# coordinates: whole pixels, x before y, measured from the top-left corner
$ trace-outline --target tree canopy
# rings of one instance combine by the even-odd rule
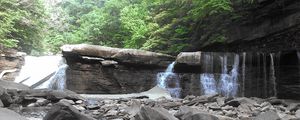
[[[40,51],[44,51],[59,52],[59,47],[65,44],[73,44],[84,43],[124,48],[134,48],[166,53],[175,53],[180,51],[189,46],[197,29],[204,31],[208,31],[215,30],[210,36],[210,42],[223,42],[226,37],[221,25],[219,25],[225,16],[232,16],[233,10],[232,1],[228,0],[136,0],[56,0],[52,3],[46,0],[0,0],[0,44],[9,47],[14,47],[29,52],[33,50]],[[205,33],[196,33],[199,34],[207,34]]]

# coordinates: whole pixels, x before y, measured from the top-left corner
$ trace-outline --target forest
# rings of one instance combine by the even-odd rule
[[[228,22],[241,19],[247,13],[241,13],[241,5],[245,10],[249,6],[254,6],[257,1],[251,0],[0,0],[0,42],[2,47],[16,48],[29,54],[37,54],[56,53],[60,51],[60,46],[67,44],[76,44],[83,43],[123,48],[129,48],[140,49],[171,54],[180,52],[189,47],[195,40],[204,39],[208,42],[202,44],[213,43],[223,43],[227,38],[225,33]]]

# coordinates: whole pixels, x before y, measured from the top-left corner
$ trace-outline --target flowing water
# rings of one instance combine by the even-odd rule
[[[273,96],[277,97],[275,96],[277,96],[276,83],[275,71],[274,66],[274,58],[272,53],[270,53],[270,79],[273,86],[273,93],[274,91]]]
[[[203,90],[206,95],[219,93],[225,96],[236,96],[238,88],[238,78],[239,72],[238,74],[239,66],[239,55],[235,54],[233,57],[232,69],[229,71],[228,67],[229,63],[228,58],[229,57],[226,53],[224,54],[205,53],[207,54],[205,55],[204,56],[204,60],[205,72],[201,74],[200,75],[200,79],[201,85]],[[212,56],[220,56],[215,58],[215,59],[219,58],[220,65],[221,69],[221,74],[214,73],[214,66],[218,66],[218,63],[214,63],[214,57]]]
[[[25,63],[21,70],[19,75],[15,80],[15,82],[24,84],[29,86],[32,88],[45,88],[63,90],[65,87],[65,71],[67,67],[67,66],[64,61],[66,61],[60,56],[44,56],[38,57],[30,56],[26,56],[25,59]]]
[[[179,82],[179,80],[176,75],[173,71],[173,70],[175,63],[176,62],[172,62],[163,73],[158,73],[157,76],[157,85],[160,87],[165,89],[169,91],[172,96],[177,98],[180,97],[181,90]]]

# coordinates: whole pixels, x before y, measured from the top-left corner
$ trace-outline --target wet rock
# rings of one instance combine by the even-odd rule
[[[82,100],[78,100],[74,103],[78,104],[82,104],[84,102]]]
[[[4,105],[2,101],[0,99],[0,108],[3,107],[4,107]]]
[[[8,109],[4,108],[0,108],[0,119],[3,120],[28,120],[17,113]]]
[[[219,120],[219,118],[213,115],[206,113],[200,111],[194,108],[192,108],[187,106],[184,106],[180,107],[179,111],[174,115],[181,120]]]
[[[243,97],[241,98],[236,98],[225,103],[223,106],[227,105],[235,107],[237,107],[241,104],[253,105],[258,106],[257,102],[248,98]]]
[[[295,116],[298,118],[300,118],[300,110],[298,110],[295,112]]]
[[[76,108],[69,104],[64,102],[60,102],[56,104],[55,104],[47,114],[43,120],[97,120],[93,118],[84,114],[80,113]]]
[[[293,103],[289,104],[286,110],[289,111],[295,111],[299,109],[300,105],[299,103]]]
[[[0,80],[0,87],[1,87],[5,89],[9,89],[24,90],[28,90],[31,89],[27,86],[19,83],[11,82],[13,81],[8,81]]]
[[[269,111],[262,113],[255,118],[255,120],[280,120],[280,118],[276,112],[271,110],[272,111]]]
[[[73,92],[69,90],[60,91],[58,90],[40,89],[33,89],[31,90],[25,90],[21,91],[20,96],[25,97],[37,97],[44,98],[49,100],[56,101],[63,99],[73,100],[77,101],[75,100],[83,100],[84,98],[74,92]]]
[[[117,61],[118,62],[136,64],[161,65],[166,66],[170,61],[174,61],[174,57],[168,55],[146,51],[133,49],[124,49],[107,47],[103,46],[82,44],[78,45],[66,45],[62,46],[62,50],[64,54],[72,53],[84,56],[94,56],[104,58],[113,59]]]
[[[58,102],[66,102],[72,105],[74,105],[76,103],[72,100],[62,99]]]
[[[155,107],[151,108],[146,106],[142,106],[140,110],[131,120],[178,120],[178,119],[174,117],[174,116],[169,113],[168,112],[166,109],[162,108]]]
[[[207,95],[199,96],[193,99],[193,100],[186,104],[187,105],[189,106],[194,105],[202,104],[212,102],[216,102],[216,97],[219,95],[215,94],[217,95]]]

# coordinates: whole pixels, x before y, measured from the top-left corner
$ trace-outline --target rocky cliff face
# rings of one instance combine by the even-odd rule
[[[24,63],[24,57],[25,53],[18,53],[17,51],[13,50],[5,50],[6,52],[1,53],[0,60],[0,73],[1,71],[0,78],[2,80],[6,80],[13,81],[18,74],[21,68]]]
[[[300,50],[300,38],[299,34],[300,30],[300,0],[262,0],[257,3],[248,9],[244,9],[239,11],[240,12],[246,14],[241,17],[243,18],[229,22],[226,28],[227,34],[226,33],[227,40],[222,43],[210,43],[210,41],[201,40],[200,37],[196,38],[193,42],[193,46],[187,51],[202,51],[237,52],[254,51],[267,52],[274,52],[290,50]]]
[[[109,93],[113,94],[128,93],[133,93],[140,92],[148,90],[156,85],[156,76],[158,72],[163,72],[166,66],[172,62],[175,58],[168,55],[139,50],[129,49],[122,49],[106,47],[89,45],[67,45],[62,48],[63,50],[63,54],[66,59],[67,63],[69,67],[66,72],[67,76],[67,88],[76,92],[81,93]]]

